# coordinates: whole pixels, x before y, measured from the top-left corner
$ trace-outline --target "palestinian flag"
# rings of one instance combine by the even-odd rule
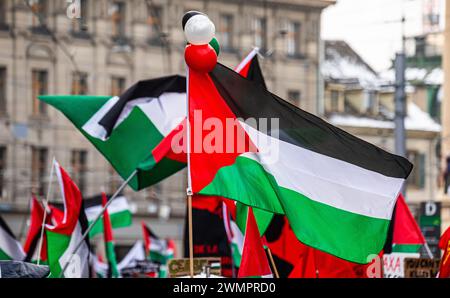
[[[64,217],[56,219],[54,223],[46,224],[48,264],[51,272],[51,277],[60,277],[63,268],[73,253],[77,244],[81,241],[82,235],[87,229],[87,220],[84,212],[81,193],[78,188],[63,168],[55,161],[53,166],[58,180],[64,204]],[[89,240],[86,238],[82,246],[73,257],[63,276],[72,278],[89,277]]]
[[[265,252],[263,244],[258,227],[251,208],[249,208],[248,212],[245,236],[243,245],[243,249],[242,258],[239,270],[238,277],[272,277],[270,266]]]
[[[63,113],[106,158],[120,175],[125,180],[137,169],[138,173],[128,184],[135,190],[139,190],[156,183],[185,167],[185,164],[162,156],[160,160],[155,160],[151,150],[184,119],[186,114],[186,78],[176,75],[167,77],[141,81],[131,87],[118,97],[57,95],[39,96],[39,99],[51,105]]]
[[[108,263],[108,277],[117,278],[119,277],[119,272],[117,266],[117,262],[114,247],[114,241],[112,228],[111,221],[107,208],[104,212],[103,217],[104,237],[104,241],[107,261]],[[108,201],[106,194],[102,192],[102,207],[105,207]]]
[[[42,243],[41,251],[39,261],[40,264],[47,264],[47,240],[44,232],[42,242],[40,241],[41,233],[44,217],[44,208],[34,196],[31,203],[30,225],[24,246],[24,250],[26,254],[25,262],[37,262],[38,258],[39,246]],[[46,223],[50,223],[51,219],[49,214],[47,214],[46,219]]]
[[[239,202],[223,199],[223,216],[224,224],[231,250],[233,261],[233,265],[238,268],[239,268],[242,256],[244,236],[246,231],[246,223],[248,215],[248,210],[251,208]],[[261,236],[264,235],[271,221],[274,214],[257,208],[253,208],[253,213]]]
[[[252,81],[261,84],[267,90],[265,80],[260,67],[258,58],[258,54],[259,48],[254,48],[244,59],[236,68],[235,71],[244,77]]]
[[[297,238],[305,244],[350,261],[368,264],[368,255],[378,253],[383,247],[396,199],[405,180],[411,171],[412,165],[405,158],[394,155],[355,137],[292,105],[222,65],[218,64],[211,73],[201,73],[189,69],[189,120],[191,124],[191,167],[193,192],[197,194],[223,196],[266,211],[286,215]],[[237,119],[257,119],[245,123]],[[233,122],[238,124],[229,129]]]
[[[397,200],[393,218],[392,219],[392,228],[391,232],[388,236],[384,251],[386,253],[418,253],[420,249],[426,242],[424,237],[416,221],[404,199],[403,195],[401,193]]]
[[[161,264],[159,268],[159,272],[158,277],[161,278],[167,278],[168,276],[168,266],[167,266],[169,261],[174,258],[175,254],[175,243],[173,240],[169,239],[168,241],[167,239],[166,261],[166,263],[165,264]]]
[[[117,196],[113,201],[108,207],[108,211],[113,229],[128,227],[132,225],[132,216],[128,202],[127,198],[123,196]],[[98,195],[84,200],[85,212],[88,220],[89,226],[102,210],[102,195]],[[89,235],[91,238],[98,234],[101,234],[103,231],[103,222],[99,220],[95,224],[89,233]],[[110,196],[108,196],[108,201]]]
[[[152,261],[161,264],[166,264],[168,255],[168,247],[166,239],[161,239],[153,233],[153,232],[143,221],[141,224],[142,226],[144,241],[145,250],[147,258]]]
[[[25,258],[25,254],[20,243],[19,243],[10,229],[6,223],[0,215],[0,260],[12,260],[21,261]]]
[[[239,268],[241,261],[243,249],[244,235],[241,230],[237,225],[235,220],[236,214],[236,207],[234,203],[228,204],[226,202],[226,198],[223,201],[223,216],[224,224],[227,235],[228,241],[230,245],[232,259],[234,267]]]

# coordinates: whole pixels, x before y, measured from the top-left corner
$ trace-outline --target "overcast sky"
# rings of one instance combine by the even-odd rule
[[[349,43],[351,47],[355,50],[376,70],[380,71],[389,67],[396,51],[401,49],[402,26],[400,21],[402,16],[402,11],[404,11],[406,20],[405,31],[407,35],[414,35],[420,33],[422,24],[422,16],[423,0],[338,0],[336,5],[329,7],[324,10],[322,17],[322,37],[325,39],[342,39]]]

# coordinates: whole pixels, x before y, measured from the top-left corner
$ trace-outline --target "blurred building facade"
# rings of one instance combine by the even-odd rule
[[[394,121],[395,108],[394,104],[395,80],[393,69],[381,74],[376,73],[345,41],[325,41],[325,60],[322,68],[325,84],[324,102],[326,119],[330,122],[357,136],[390,152],[395,152]],[[440,102],[439,98],[442,81],[442,74],[439,57],[434,54],[428,56],[408,56],[408,66],[406,72],[407,84],[406,91],[407,111],[405,120],[406,134],[407,157],[414,165],[413,171],[407,181],[406,199],[413,213],[418,216],[421,202],[433,200],[442,201],[442,220],[444,228],[450,224],[450,206],[447,201],[442,198],[440,157],[439,146],[441,138],[441,127],[439,117]]]
[[[323,51],[320,40],[320,17],[322,9],[335,2],[331,0],[278,0],[274,1],[168,0],[141,1],[99,0],[64,1],[60,0],[0,0],[0,211],[17,235],[24,237],[29,200],[33,191],[42,199],[47,192],[51,161],[54,156],[75,179],[85,196],[97,194],[102,188],[112,193],[122,182],[105,160],[68,121],[61,113],[37,100],[38,94],[72,94],[117,95],[138,80],[185,72],[183,55],[185,43],[180,23],[185,10],[205,11],[216,24],[216,34],[221,46],[220,61],[233,68],[256,45],[265,57],[261,64],[270,90],[306,110],[316,113],[324,109],[320,106],[323,87],[319,70]],[[144,217],[159,235],[182,241],[185,207],[185,173],[181,172],[161,184],[135,194],[129,188],[125,192],[132,205],[136,223],[130,228],[121,229],[116,232],[119,243],[132,244],[141,234],[138,222]],[[59,199],[58,190],[54,184],[51,199]],[[67,8],[73,3],[81,3],[74,11]]]

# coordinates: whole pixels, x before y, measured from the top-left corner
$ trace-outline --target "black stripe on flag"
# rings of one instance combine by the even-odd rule
[[[232,70],[218,63],[210,75],[217,89],[236,117],[244,119],[255,118],[267,118],[270,128],[270,119],[275,118],[279,119],[279,130],[275,131],[279,134],[279,139],[292,144],[333,158],[338,159],[369,170],[377,172],[386,176],[400,178],[407,178],[412,169],[412,165],[407,159],[387,152],[382,149],[362,140],[291,104],[266,90],[259,85],[241,76]],[[272,135],[274,131],[269,128],[268,134]]]
[[[127,103],[133,100],[141,98],[157,98],[162,94],[167,92],[180,93],[186,93],[186,81],[185,77],[178,75],[172,75],[174,76],[163,77],[154,79],[139,81],[128,89],[120,96],[118,101],[115,104],[103,117],[98,123],[103,126],[107,133],[107,137],[109,137],[122,111],[125,107]]]
[[[87,198],[83,200],[84,208],[86,209],[91,207],[100,206],[101,208],[102,204],[102,195],[100,194],[93,196]],[[107,195],[106,194],[108,202],[109,201],[112,195],[108,194]],[[123,196],[121,192],[116,198]]]
[[[258,58],[258,54],[252,58],[248,72],[246,77],[251,81],[261,84],[265,89],[267,89],[264,77],[261,70]]]
[[[154,238],[152,239],[160,240],[160,238],[155,234],[153,232],[146,224],[144,227],[149,237]]]
[[[13,233],[2,217],[0,215],[0,228],[2,229],[14,239],[16,239],[15,235]]]

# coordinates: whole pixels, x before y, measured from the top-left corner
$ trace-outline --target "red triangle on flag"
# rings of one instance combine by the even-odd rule
[[[400,194],[397,200],[397,204],[395,212],[395,219],[393,233],[393,245],[421,245],[425,244],[425,240],[423,235],[418,225],[408,207],[406,203],[402,194]]]
[[[249,208],[247,219],[245,236],[244,240],[242,257],[238,277],[272,277],[272,274],[267,258],[253,212],[252,208]]]

